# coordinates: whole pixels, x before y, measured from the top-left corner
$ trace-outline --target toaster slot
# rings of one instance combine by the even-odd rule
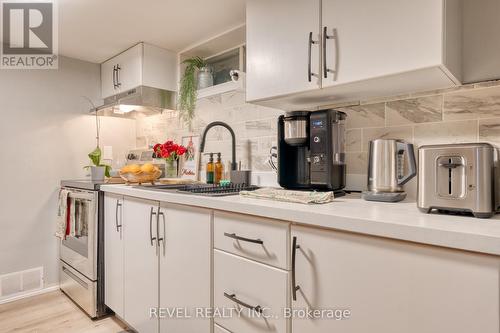
[[[459,156],[442,156],[437,159],[437,169],[436,176],[437,194],[441,197],[453,199],[465,197],[467,188],[466,165],[464,158]]]

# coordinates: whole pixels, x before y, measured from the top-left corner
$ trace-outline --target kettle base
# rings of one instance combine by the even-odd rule
[[[407,192],[379,192],[365,191],[363,192],[362,193],[362,198],[367,201],[391,202],[399,202],[405,199],[407,194],[405,193]]]

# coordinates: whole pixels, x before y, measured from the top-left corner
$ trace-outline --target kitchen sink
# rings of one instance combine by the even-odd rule
[[[137,186],[137,188],[148,189],[158,191],[174,191],[178,193],[190,194],[195,195],[215,197],[235,195],[244,190],[248,191],[252,191],[258,189],[258,186],[241,184],[232,184],[221,186],[222,185],[202,184],[191,184],[187,185],[169,184],[160,184],[162,185],[144,186]]]

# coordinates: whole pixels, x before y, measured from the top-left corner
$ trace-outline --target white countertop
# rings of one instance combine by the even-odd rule
[[[106,192],[165,202],[195,206],[259,216],[288,221],[299,224],[358,233],[453,248],[496,255],[500,255],[500,214],[488,219],[436,214],[423,214],[417,208],[415,202],[385,203],[364,201],[357,195],[352,195],[335,199],[332,203],[317,205],[310,205],[289,203],[260,199],[254,199],[237,196],[215,197],[208,197],[178,193],[171,191],[159,191],[136,188],[124,185],[105,185],[100,188]]]

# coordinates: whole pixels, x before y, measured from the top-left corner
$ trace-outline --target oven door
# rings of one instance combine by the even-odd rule
[[[93,281],[97,280],[97,232],[98,210],[98,191],[89,191],[66,188],[71,191],[69,196],[73,209],[70,209],[72,215],[74,215],[78,226],[78,231],[66,236],[66,239],[61,242],[60,249],[60,258],[78,272]]]

